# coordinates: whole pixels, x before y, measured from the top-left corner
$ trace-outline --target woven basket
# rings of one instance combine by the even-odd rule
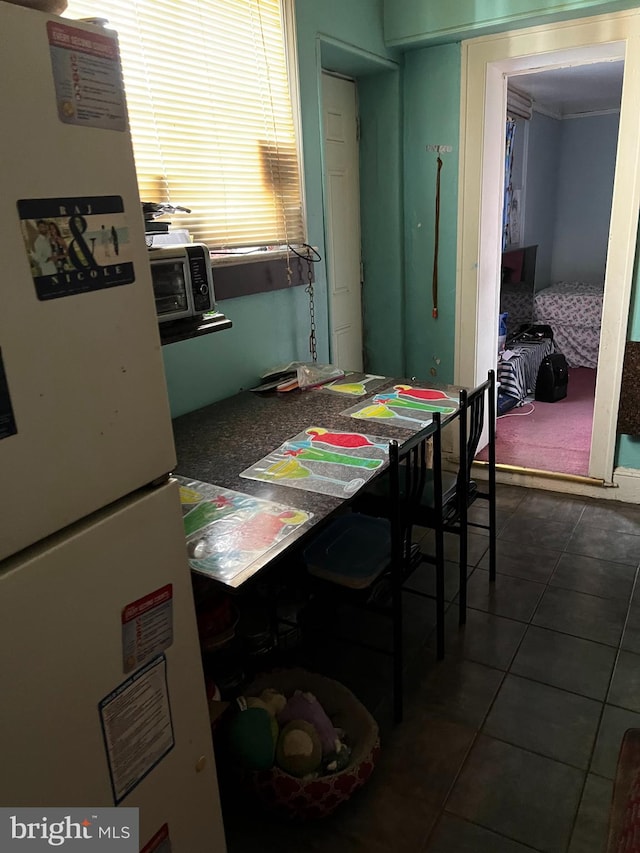
[[[378,726],[367,710],[348,689],[336,681],[301,669],[292,669],[263,674],[245,691],[245,695],[258,696],[266,687],[274,687],[289,697],[297,690],[309,691],[314,694],[335,726],[345,731],[352,750],[351,761],[342,771],[314,779],[306,780],[295,777],[277,767],[249,774],[248,779],[252,789],[267,807],[293,818],[314,819],[328,816],[367,781],[373,770],[380,748]]]

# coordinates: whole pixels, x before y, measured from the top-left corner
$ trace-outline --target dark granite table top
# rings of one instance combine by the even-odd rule
[[[234,586],[239,586],[285,552],[301,544],[318,525],[325,522],[346,505],[345,499],[268,482],[241,478],[239,474],[274,450],[285,441],[312,425],[333,430],[352,431],[398,439],[400,445],[411,437],[411,431],[376,421],[356,421],[340,413],[358,403],[364,403],[377,392],[400,382],[420,387],[440,389],[457,399],[460,387],[413,380],[391,378],[363,397],[334,394],[321,390],[257,393],[246,391],[174,419],[173,425],[177,456],[176,474],[290,506],[313,513],[313,517],[289,537],[251,565],[251,571],[240,574]]]

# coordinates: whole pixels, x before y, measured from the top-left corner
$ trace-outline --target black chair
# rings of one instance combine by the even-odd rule
[[[393,667],[393,696],[394,718],[399,723],[403,713],[403,591],[406,582],[419,563],[420,556],[412,541],[413,528],[428,476],[435,496],[441,497],[441,430],[440,413],[435,413],[433,422],[400,445],[395,441],[390,441],[388,473],[384,478],[386,489],[384,515],[376,517],[355,512],[339,516],[305,549],[304,558],[307,570],[314,580],[315,594],[333,597],[338,593],[356,607],[362,607],[390,618],[392,627],[391,652]],[[433,471],[427,469],[427,451],[429,440],[433,440],[435,465]],[[441,532],[436,558],[444,567],[444,542]],[[441,588],[442,610],[444,615],[444,587]]]
[[[495,424],[496,420],[495,373],[491,369],[486,380],[471,391],[461,390],[457,415],[459,430],[459,464],[456,472],[442,472],[440,454],[434,445],[433,469],[428,470],[420,502],[414,517],[414,525],[433,529],[435,538],[435,555],[421,551],[417,561],[436,564],[436,652],[439,659],[444,658],[444,532],[459,536],[459,625],[465,624],[467,604],[467,566],[468,546],[467,537],[469,527],[489,530],[489,581],[494,583],[496,575],[496,533]],[[489,456],[487,489],[482,491],[471,477],[471,467],[476,454],[485,423],[487,419]],[[384,486],[375,481],[371,488],[364,491],[356,504],[358,511],[374,515],[385,514]],[[488,501],[488,524],[468,520],[468,510],[478,498]]]
[[[470,527],[488,530],[489,546],[489,579],[492,584],[496,577],[496,521],[495,428],[496,420],[495,371],[489,370],[487,379],[471,391],[461,390],[458,418],[459,428],[459,467],[456,473],[445,472],[442,476],[442,509],[435,507],[435,500],[430,500],[430,492],[426,490],[417,515],[417,524],[437,530],[441,522],[445,533],[452,533],[459,536],[459,625],[466,624],[467,584],[468,531]],[[472,466],[486,421],[488,431],[488,477],[486,490],[481,490],[471,476]],[[488,523],[468,520],[468,510],[477,499],[486,500],[488,505]]]

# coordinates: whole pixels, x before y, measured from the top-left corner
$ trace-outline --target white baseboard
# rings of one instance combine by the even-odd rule
[[[613,479],[615,484],[618,488],[610,491],[616,491],[620,493],[615,499],[631,503],[640,503],[640,469],[619,467],[615,469]]]

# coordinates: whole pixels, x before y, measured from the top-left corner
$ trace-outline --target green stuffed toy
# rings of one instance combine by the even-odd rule
[[[265,707],[249,706],[242,696],[238,701],[239,711],[231,721],[229,728],[229,747],[233,756],[245,770],[263,770],[271,768],[274,762],[275,748],[278,736],[278,723]]]

